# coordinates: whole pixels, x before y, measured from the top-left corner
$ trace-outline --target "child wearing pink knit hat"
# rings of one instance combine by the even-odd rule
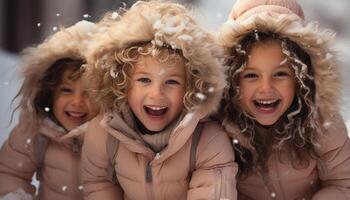
[[[226,56],[225,62],[228,67],[228,86],[225,91],[221,106],[221,123],[232,138],[236,159],[239,165],[239,171],[237,177],[238,199],[350,199],[350,142],[344,122],[339,113],[339,105],[340,81],[339,70],[332,52],[330,46],[334,33],[328,30],[320,30],[315,22],[306,23],[302,9],[295,0],[237,0],[230,14],[227,22],[223,26],[219,34],[219,41],[225,50]]]

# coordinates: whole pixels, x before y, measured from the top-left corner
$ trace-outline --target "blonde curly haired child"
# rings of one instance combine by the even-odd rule
[[[105,32],[96,36],[91,44],[88,56],[87,77],[93,87],[94,95],[105,113],[94,119],[87,132],[83,149],[83,175],[85,195],[86,199],[230,199],[236,199],[235,179],[232,175],[237,171],[231,144],[226,134],[215,121],[207,117],[216,110],[225,84],[224,68],[219,61],[221,51],[211,35],[201,29],[185,7],[178,4],[159,1],[139,1],[122,14],[116,12],[108,14],[99,24],[105,28]],[[110,154],[109,142],[116,140],[118,144]],[[110,166],[115,176],[110,177]],[[109,178],[115,180],[110,182]]]

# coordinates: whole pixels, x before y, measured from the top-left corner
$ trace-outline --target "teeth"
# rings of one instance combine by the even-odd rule
[[[149,108],[153,110],[161,110],[167,108],[163,106],[146,106]]]
[[[258,102],[260,104],[266,104],[264,105],[272,104],[278,101],[277,99],[275,100],[256,100],[256,102]]]
[[[68,113],[69,115],[73,117],[82,117],[86,114],[84,113],[70,112],[69,112]]]

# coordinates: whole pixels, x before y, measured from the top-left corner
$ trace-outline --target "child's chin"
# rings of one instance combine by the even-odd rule
[[[256,120],[260,125],[265,126],[269,126],[273,125],[277,122],[277,118],[275,121],[274,119],[270,120],[264,119],[258,120],[260,119],[256,119]]]

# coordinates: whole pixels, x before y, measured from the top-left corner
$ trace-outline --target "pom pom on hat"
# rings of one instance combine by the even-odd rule
[[[260,13],[266,12],[282,14],[290,14],[298,16],[300,19],[304,20],[304,15],[303,11],[301,7],[297,2],[296,0],[237,0],[232,9],[229,15],[229,20],[241,21],[242,20],[246,19],[251,16],[256,15]]]

